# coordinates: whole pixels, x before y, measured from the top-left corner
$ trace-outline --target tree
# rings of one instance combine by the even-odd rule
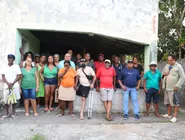
[[[179,59],[181,59],[182,55],[182,48],[180,47],[180,43],[183,39],[183,23],[185,16],[185,0],[160,0],[159,3],[160,12],[159,15],[159,39],[158,46],[159,54],[169,53],[174,52],[179,52],[174,55],[179,55]],[[184,43],[185,45],[185,42]]]

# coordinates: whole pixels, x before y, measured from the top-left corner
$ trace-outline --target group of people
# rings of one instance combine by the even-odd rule
[[[106,113],[105,119],[109,121],[113,120],[111,114],[113,94],[118,88],[122,89],[123,95],[123,116],[126,121],[129,116],[129,109],[128,105],[130,96],[132,102],[134,115],[137,120],[140,118],[138,100],[138,91],[140,88],[142,78],[144,79],[143,84],[146,97],[146,110],[145,117],[149,115],[150,106],[152,100],[155,110],[156,116],[171,119],[170,122],[176,122],[179,108],[179,104],[174,104],[173,101],[174,95],[178,92],[185,80],[185,75],[182,67],[176,60],[175,56],[171,55],[168,56],[168,63],[165,67],[162,73],[157,69],[157,62],[152,61],[149,66],[150,70],[145,73],[142,65],[138,63],[138,59],[134,56],[132,60],[128,60],[126,64],[125,54],[120,57],[114,55],[111,60],[109,59],[105,59],[103,54],[98,54],[98,61],[91,60],[89,52],[83,57],[78,53],[74,61],[71,49],[65,55],[63,60],[61,62],[58,54],[53,55],[37,54],[34,56],[32,52],[25,53],[24,58],[20,65],[14,64],[15,56],[11,54],[8,55],[8,63],[4,68],[2,74],[2,78],[5,84],[4,87],[4,108],[5,112],[1,119],[8,117],[8,107],[11,102],[12,106],[12,113],[10,114],[12,118],[17,118],[15,112],[17,100],[20,100],[20,92],[21,92],[24,100],[25,112],[25,116],[29,116],[30,102],[35,116],[38,116],[37,109],[40,105],[40,98],[45,98],[45,111],[53,111],[53,102],[54,96],[57,96],[58,102],[58,108],[62,110],[58,117],[62,117],[65,113],[66,103],[71,117],[77,117],[73,111],[73,102],[76,96],[77,95],[82,97],[82,102],[80,115],[80,119],[84,120],[84,112],[86,100],[91,89],[96,88],[97,93],[100,93],[101,99],[104,105]],[[164,104],[167,105],[168,113],[164,115],[159,115],[158,108],[159,95],[161,92],[164,88]],[[172,118],[172,108],[175,110]]]

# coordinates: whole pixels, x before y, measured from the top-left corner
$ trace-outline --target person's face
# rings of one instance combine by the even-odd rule
[[[131,69],[133,68],[133,63],[128,63],[127,66],[130,70]]]
[[[135,56],[133,59],[134,64],[137,64],[138,62],[138,60]]]
[[[175,60],[170,56],[168,56],[168,64],[170,65],[174,65],[175,64]]]
[[[104,61],[104,57],[103,56],[99,56],[99,60],[100,62]]]
[[[64,59],[70,61],[71,60],[71,56],[68,54],[66,54]]]
[[[27,55],[27,59],[28,57],[31,58],[32,56],[33,55],[29,54]]]
[[[68,52],[72,57],[73,53],[72,50],[69,50]]]
[[[32,59],[28,57],[26,60],[26,62],[27,66],[31,66],[32,62]]]
[[[42,56],[40,59],[41,64],[42,63],[45,63],[46,59],[46,56]]]
[[[151,71],[155,71],[157,66],[155,65],[150,65],[150,69]]]
[[[8,58],[8,62],[9,64],[13,64],[14,60],[13,58]]]
[[[64,66],[65,68],[69,68],[71,66],[67,63],[65,63]]]
[[[105,62],[105,67],[108,68],[109,68],[111,64],[107,62]]]
[[[116,57],[114,59],[115,64],[118,64],[119,63],[119,59],[120,58]]]
[[[35,57],[35,62],[38,63],[39,63],[40,59],[39,57]]]
[[[125,56],[122,56],[121,59],[122,62],[125,62]]]
[[[60,56],[56,55],[55,54],[54,59],[55,62],[59,62],[59,57]]]
[[[117,56],[113,55],[112,56],[112,61],[115,61],[115,57]]]
[[[90,56],[91,55],[87,54],[86,53],[85,58],[88,62],[90,60]]]
[[[53,63],[53,58],[54,57],[50,56],[49,55],[48,60],[49,63]]]
[[[78,53],[76,57],[77,59],[78,60],[79,60],[83,57],[79,54]]]

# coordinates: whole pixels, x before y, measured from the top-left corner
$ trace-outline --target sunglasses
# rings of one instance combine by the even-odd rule
[[[150,67],[157,67],[157,65],[150,65]]]

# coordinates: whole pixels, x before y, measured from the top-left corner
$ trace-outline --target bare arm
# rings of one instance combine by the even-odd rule
[[[113,84],[115,88],[116,86],[116,76],[114,76],[113,79]]]
[[[42,74],[44,70],[44,67],[42,67],[39,73],[40,76],[43,82],[44,82],[44,79]]]
[[[146,85],[146,79],[143,80],[144,92],[146,93],[147,92]]]
[[[141,80],[138,80],[138,81],[136,89],[139,90],[141,82]]]
[[[35,72],[36,84],[36,92],[38,92],[39,86],[39,81],[38,74],[39,73]]]
[[[14,84],[20,80],[21,76],[21,74],[19,74],[15,77],[17,78],[14,80],[12,84],[14,85]]]
[[[75,80],[75,87],[79,86],[78,85],[79,77],[80,76],[76,75]]]
[[[144,71],[142,71],[140,77],[142,78],[144,74]]]

